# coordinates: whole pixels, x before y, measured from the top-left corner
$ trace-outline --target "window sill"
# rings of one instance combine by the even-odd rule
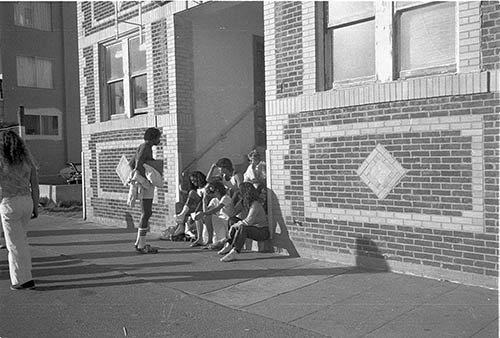
[[[127,117],[126,114],[114,114],[110,116],[110,120],[116,120],[125,119]]]
[[[149,114],[151,111],[151,109],[147,108],[144,108],[140,109],[136,109],[134,112],[133,116]]]
[[[452,74],[457,72],[456,64],[449,64],[447,65],[437,66],[422,68],[417,69],[405,70],[400,71],[399,76],[400,79],[403,80],[411,78],[428,76],[435,75]]]
[[[336,90],[337,89],[347,88],[352,87],[356,87],[362,85],[373,84],[376,82],[376,78],[373,74],[373,76],[362,77],[345,80],[339,81],[334,82],[332,85],[332,89]]]

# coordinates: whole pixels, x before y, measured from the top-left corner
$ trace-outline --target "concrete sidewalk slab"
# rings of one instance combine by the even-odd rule
[[[436,337],[498,337],[498,291],[387,272],[371,271],[354,266],[346,266],[307,259],[252,252],[242,252],[240,261],[221,263],[216,252],[189,247],[189,243],[149,240],[161,250],[157,255],[139,255],[132,249],[137,231],[109,227],[80,220],[43,216],[30,225],[29,239],[33,250],[33,271],[38,291],[10,292],[6,251],[0,250],[0,338],[56,337],[218,337]]]

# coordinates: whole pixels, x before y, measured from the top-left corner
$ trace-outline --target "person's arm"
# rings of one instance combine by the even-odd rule
[[[196,215],[195,220],[198,220],[206,216],[212,215],[217,213],[219,211],[225,206],[223,205],[225,204],[221,203],[219,205],[208,209]]]
[[[235,180],[237,189],[239,189],[239,187],[243,182],[243,178],[242,174],[237,172],[238,173],[234,173]]]
[[[210,168],[208,172],[206,178],[208,182],[208,179],[211,178],[214,172],[217,167],[216,167],[215,163],[213,163]]]
[[[146,146],[141,146],[138,150],[138,151],[136,155],[136,162],[135,167],[134,169],[140,173],[144,178],[145,175],[145,171],[144,166],[143,166],[146,160],[147,155],[147,151]]]
[[[38,171],[36,167],[32,164],[31,167],[30,181],[31,187],[31,195],[33,203],[32,219],[38,217],[39,194],[39,184]]]
[[[254,201],[251,206],[248,213],[247,217],[243,220],[235,224],[236,226],[237,224],[236,228],[239,228],[239,225],[251,225],[256,224],[259,219],[259,215],[260,209],[263,207],[256,201]]]

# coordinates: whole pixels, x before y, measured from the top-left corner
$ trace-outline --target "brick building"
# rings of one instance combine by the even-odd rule
[[[9,123],[17,123],[19,106],[24,106],[24,138],[40,165],[40,181],[44,184],[65,183],[59,175],[59,171],[66,166],[66,162],[80,162],[81,152],[79,90],[74,84],[78,78],[78,55],[76,19],[76,4],[69,2],[0,2],[0,120]]]
[[[243,166],[245,152],[260,145],[266,148],[271,223],[277,228],[272,245],[281,252],[343,263],[387,267],[395,271],[497,288],[498,272],[498,178],[500,6],[497,2],[453,2],[437,3],[393,2],[154,2],[124,2],[116,8],[111,2],[78,2],[78,20],[83,150],[86,160],[86,212],[89,219],[125,226],[137,220],[139,209],[129,210],[125,204],[127,190],[114,172],[122,154],[131,156],[146,127],[155,126],[163,130],[163,140],[155,155],[165,161],[165,185],[155,196],[153,230],[160,230],[172,221],[179,171],[186,169],[207,171],[210,163],[225,155]]]

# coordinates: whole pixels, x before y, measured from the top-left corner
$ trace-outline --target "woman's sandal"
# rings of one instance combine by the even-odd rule
[[[135,248],[138,253],[143,254],[154,254],[158,253],[158,249],[152,247],[151,245],[147,244],[142,248],[141,249],[136,246]]]
[[[203,243],[197,242],[193,242],[190,246],[190,247],[194,247],[203,246]]]

